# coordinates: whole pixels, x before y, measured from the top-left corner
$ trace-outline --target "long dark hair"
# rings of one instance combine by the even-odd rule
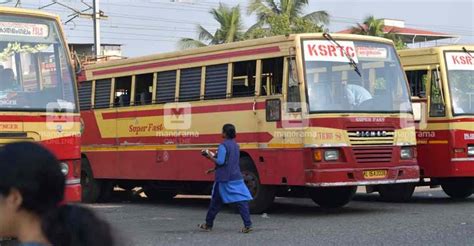
[[[223,134],[225,135],[227,139],[234,139],[236,136],[236,130],[234,125],[232,124],[225,124],[222,129]]]
[[[110,226],[104,221],[100,219],[89,209],[76,205],[60,205],[64,197],[65,178],[60,169],[59,162],[53,154],[43,147],[38,144],[26,142],[8,144],[0,148],[0,194],[4,196],[8,196],[12,189],[18,190],[22,197],[22,203],[20,208],[35,214],[39,216],[42,220],[42,229],[44,234],[52,245],[76,246],[83,245],[114,245]]]

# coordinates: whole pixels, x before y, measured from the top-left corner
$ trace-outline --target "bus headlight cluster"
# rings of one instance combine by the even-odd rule
[[[413,151],[412,147],[403,147],[401,148],[400,157],[402,159],[412,159],[413,157]]]
[[[339,158],[339,150],[326,150],[324,153],[324,157],[325,161],[337,161]]]
[[[67,176],[69,172],[69,165],[65,162],[61,162],[60,165],[61,172],[62,172],[64,176]]]
[[[468,156],[474,156],[474,146],[468,146],[467,151]]]

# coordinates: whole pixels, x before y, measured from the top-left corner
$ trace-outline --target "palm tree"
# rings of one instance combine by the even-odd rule
[[[368,35],[373,36],[382,37],[385,35],[384,30],[385,25],[382,19],[377,19],[373,16],[369,16],[365,18],[363,23],[362,24],[358,23],[357,24],[356,26],[351,28],[351,33],[355,34],[364,35]]]
[[[186,49],[189,48],[201,47],[211,45],[234,42],[242,39],[244,35],[241,15],[240,11],[240,7],[238,5],[230,8],[225,5],[221,3],[217,9],[213,9],[209,12],[218,23],[219,23],[220,27],[213,34],[202,26],[198,25],[197,29],[198,33],[198,40],[190,38],[182,38],[179,43],[180,48]]]
[[[384,23],[383,19],[376,19],[373,15],[365,18],[362,24],[358,23],[353,27],[351,29],[351,34],[367,35],[371,36],[382,37],[393,40],[397,49],[401,49],[406,47],[406,44],[402,40],[400,36],[393,29],[386,32]]]
[[[260,27],[266,24],[271,24],[272,18],[284,16],[288,21],[291,27],[294,27],[303,23],[304,24],[310,23],[321,30],[322,26],[329,23],[329,14],[325,11],[317,11],[304,15],[304,8],[308,5],[309,1],[307,0],[281,0],[277,1],[273,0],[252,0],[248,8],[248,14],[256,14],[258,18],[258,22],[250,29]],[[299,28],[290,28],[294,30]]]

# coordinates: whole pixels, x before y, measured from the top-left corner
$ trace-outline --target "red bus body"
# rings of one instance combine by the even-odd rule
[[[4,85],[8,82],[2,77],[3,86],[0,90],[0,145],[21,141],[33,141],[39,143],[54,153],[61,163],[62,170],[66,177],[65,202],[81,202],[80,165],[81,154],[80,150],[81,120],[80,122],[76,85],[74,71],[71,65],[71,58],[61,25],[59,17],[45,12],[16,8],[5,8],[1,7],[0,21],[5,32],[12,29],[16,32],[2,34],[1,47],[18,46],[17,51],[9,53],[4,51],[5,56],[0,62],[4,75],[7,70],[12,72],[13,80],[12,85]]]

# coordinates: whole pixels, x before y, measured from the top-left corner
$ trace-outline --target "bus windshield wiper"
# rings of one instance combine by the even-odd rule
[[[329,33],[325,32],[323,33],[323,37],[329,41],[330,41],[337,45],[339,49],[343,52],[344,56],[349,60],[349,65],[351,65],[356,73],[360,76],[358,77],[362,77],[361,73],[356,63],[352,57],[348,55],[345,49],[332,37]]]
[[[464,47],[462,47],[462,50],[466,53],[471,57],[474,58],[474,56],[472,56],[470,52]]]

